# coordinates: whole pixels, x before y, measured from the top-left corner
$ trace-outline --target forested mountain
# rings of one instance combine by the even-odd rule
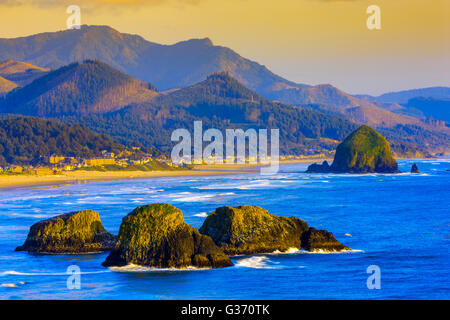
[[[81,121],[93,130],[108,134],[124,143],[138,141],[147,146],[154,146],[167,153],[173,145],[170,139],[172,131],[179,128],[193,129],[193,124],[196,119],[203,121],[204,130],[211,128],[222,130],[234,128],[240,128],[245,130],[249,128],[276,128],[280,129],[280,142],[283,153],[296,154],[310,154],[333,149],[336,143],[332,141],[340,140],[356,128],[356,125],[336,115],[326,114],[313,110],[293,107],[273,102],[260,96],[245,87],[227,73],[215,73],[199,84],[166,94],[162,94],[152,101],[148,103],[135,104],[117,111],[99,115],[76,117],[61,117],[62,121],[73,123]]]
[[[87,157],[100,156],[103,150],[111,151],[117,153],[126,149],[123,145],[104,135],[92,132],[83,125],[78,124],[71,126],[53,121],[30,117],[8,117],[0,119],[0,167],[9,164],[33,164],[38,162],[41,156],[49,156],[53,154],[76,157]]]
[[[395,110],[390,103],[381,107],[387,97],[380,97],[381,101],[369,96],[354,97],[330,85],[321,85],[313,86],[294,83],[273,73],[264,66],[241,56],[229,48],[214,45],[210,39],[193,39],[170,45],[163,45],[148,41],[137,35],[121,33],[107,26],[83,26],[79,30],[68,30],[57,32],[51,32],[11,39],[0,39],[0,57],[24,61],[48,68],[57,68],[70,63],[87,59],[98,59],[134,77],[154,84],[161,91],[178,88],[182,88],[196,84],[215,72],[225,71],[246,87],[269,99],[293,105],[304,105],[308,104],[323,105],[334,110],[350,120],[375,126],[379,126],[389,122],[393,125],[404,124],[422,125],[410,117],[418,115],[407,110]]]
[[[2,112],[9,113],[48,117],[53,116],[83,114],[101,113],[113,111],[134,102],[148,101],[156,95],[155,88],[151,85],[127,75],[97,60],[87,60],[81,63],[74,63],[53,71],[25,86],[8,94],[0,105]]]

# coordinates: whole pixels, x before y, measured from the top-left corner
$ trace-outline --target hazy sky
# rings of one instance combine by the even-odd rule
[[[450,86],[450,0],[221,0],[13,0],[0,0],[0,37],[8,38],[64,29],[68,15],[65,10],[68,5],[77,4],[82,8],[82,24],[97,25],[109,25],[122,32],[138,34],[151,41],[168,44],[192,38],[210,37],[216,45],[228,46],[243,56],[265,65],[274,72],[292,81],[311,84],[330,83],[350,93],[362,93],[377,94],[389,91],[439,85]],[[368,30],[366,8],[374,3],[381,8],[381,30]]]

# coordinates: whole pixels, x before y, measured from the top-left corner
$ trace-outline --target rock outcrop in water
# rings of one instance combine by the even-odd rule
[[[411,173],[420,173],[420,172],[416,163],[415,162],[412,166],[411,171]]]
[[[334,160],[331,166],[314,164],[308,167],[307,172],[322,173],[326,173],[330,172],[335,173],[397,173],[399,172],[397,163],[392,154],[388,141],[373,129],[365,125],[363,125],[351,134],[337,147]]]
[[[307,170],[306,173],[322,173],[331,172],[331,168],[327,161],[325,161],[321,164],[317,164],[315,163],[310,165]]]
[[[217,268],[233,266],[231,261],[209,236],[202,235],[194,228],[185,223],[181,210],[169,204],[158,203],[136,208],[123,219],[120,227],[118,243],[102,265],[107,266],[123,266],[131,264],[159,268],[185,268],[189,267],[210,268]]]
[[[303,233],[301,237],[302,247],[306,250],[312,252],[335,252],[342,251],[350,249],[343,245],[336,240],[333,234],[325,230],[318,230],[314,228],[309,228],[309,230]]]
[[[271,253],[275,251],[285,252],[293,248],[298,249],[303,248],[307,250],[311,250],[319,248],[325,251],[341,251],[348,248],[339,243],[330,232],[331,237],[320,234],[322,237],[316,236],[317,232],[313,228],[309,228],[306,222],[294,217],[281,217],[271,214],[265,209],[255,206],[246,206],[232,207],[226,206],[217,209],[207,217],[199,231],[203,234],[210,236],[219,247],[223,249],[226,254],[231,255],[263,253]]]
[[[91,210],[83,210],[85,211],[74,212],[61,215],[45,220],[38,222],[31,227],[25,243],[21,246],[17,247],[15,251],[24,251],[45,253],[64,254],[88,253],[105,251],[113,248],[117,239],[117,237],[107,232],[103,226],[100,219],[99,213]]]

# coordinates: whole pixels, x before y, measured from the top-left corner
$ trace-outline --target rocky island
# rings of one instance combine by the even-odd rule
[[[85,211],[72,212],[41,221],[31,226],[29,233],[25,242],[22,246],[17,247],[14,251],[22,251],[59,254],[68,254],[89,253],[105,251],[112,249],[114,247],[117,237],[107,232],[103,226],[98,212],[90,210],[83,210]]]
[[[158,203],[136,208],[123,219],[120,228],[118,242],[107,258],[103,265],[108,267],[113,266],[123,266],[131,264],[157,268],[186,268],[190,267],[205,268],[217,268],[233,266],[231,261],[209,236],[200,234],[196,229],[184,222],[181,210],[169,204],[163,203]]]
[[[313,228],[309,228],[306,222],[294,217],[280,217],[272,214],[262,208],[255,206],[246,206],[232,207],[226,206],[218,208],[208,216],[199,231],[203,234],[210,236],[219,247],[223,249],[226,254],[231,255],[266,253],[271,253],[275,251],[285,252],[291,249],[298,249],[302,248],[312,252],[316,251],[333,252],[349,250],[350,249],[337,241],[332,234],[324,230],[317,230]]]
[[[399,172],[397,163],[392,154],[390,146],[387,140],[381,135],[373,129],[366,125],[363,125],[351,134],[337,147],[334,160],[331,166],[326,162],[322,164],[313,164],[308,167],[306,173],[397,173]]]
[[[411,173],[420,173],[420,172],[416,163],[414,163],[411,168]]]

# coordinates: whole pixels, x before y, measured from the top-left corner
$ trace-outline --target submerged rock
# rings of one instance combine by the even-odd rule
[[[226,254],[231,255],[263,253],[271,253],[275,251],[285,252],[292,248],[299,249],[305,247],[301,236],[310,230],[306,222],[294,217],[281,217],[271,214],[265,209],[255,206],[247,206],[231,207],[227,206],[219,208],[208,216],[199,231],[203,234],[210,236],[218,246],[222,248]],[[329,241],[323,242],[324,246],[323,249],[331,248]],[[335,245],[336,250],[341,250],[347,247]],[[307,241],[310,237],[305,238]]]
[[[411,173],[420,173],[420,172],[416,163],[415,162],[412,166],[411,171]]]
[[[17,247],[15,251],[22,251],[63,254],[66,253],[88,253],[105,251],[113,248],[115,244],[117,237],[107,232],[102,225],[98,211],[85,210],[84,211],[74,212],[61,215],[45,220],[38,222],[31,227],[25,243],[21,246]]]
[[[210,268],[220,268],[234,265],[231,261],[210,237],[201,234],[194,228],[184,222],[181,210],[169,204],[158,203],[136,208],[123,219],[120,227],[118,243],[102,265],[107,266],[123,266],[131,264],[159,268],[185,268],[189,267]]]
[[[363,125],[351,134],[337,147],[334,160],[331,166],[327,166],[314,164],[309,167],[307,172],[322,172],[345,173],[397,173],[399,172],[397,163],[392,154],[389,143],[384,137],[368,126]]]
[[[335,239],[333,234],[325,230],[318,230],[314,228],[309,228],[309,230],[302,234],[301,240],[302,242],[302,246],[305,250],[313,252],[335,252],[349,250],[349,248],[343,245]]]

